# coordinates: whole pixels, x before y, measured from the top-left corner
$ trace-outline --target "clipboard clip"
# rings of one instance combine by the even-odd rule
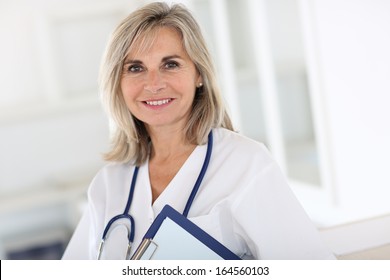
[[[153,240],[149,238],[145,238],[141,243],[137,250],[132,257],[131,260],[138,260],[142,259],[147,260],[151,260],[153,256],[158,249],[158,244],[153,241]]]

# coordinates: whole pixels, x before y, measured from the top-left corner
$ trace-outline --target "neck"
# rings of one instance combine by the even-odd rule
[[[184,134],[182,129],[172,130],[162,129],[158,130],[154,129],[148,131],[151,139],[152,145],[150,160],[159,161],[164,161],[169,160],[182,155],[191,153],[196,146],[187,141]]]

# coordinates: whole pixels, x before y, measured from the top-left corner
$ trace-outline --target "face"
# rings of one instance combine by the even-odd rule
[[[182,46],[181,36],[174,29],[163,27],[158,30],[156,37],[151,48],[143,52],[138,50],[128,53],[124,64],[123,73],[121,79],[121,87],[125,102],[128,108],[133,115],[144,123],[148,129],[168,128],[166,127],[181,129],[185,126],[189,116],[194,98],[196,87],[201,81],[200,76],[191,60]]]

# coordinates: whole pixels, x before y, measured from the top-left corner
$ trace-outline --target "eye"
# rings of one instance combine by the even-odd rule
[[[127,67],[127,72],[134,73],[138,73],[143,71],[143,67],[139,64],[132,64]]]
[[[175,69],[179,67],[181,65],[178,62],[174,61],[168,61],[164,64],[164,68],[167,69]]]

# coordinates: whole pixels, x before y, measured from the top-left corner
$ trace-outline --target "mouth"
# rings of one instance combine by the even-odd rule
[[[143,103],[145,103],[146,105],[153,106],[160,106],[165,105],[171,102],[172,102],[173,99],[169,98],[165,99],[155,100],[151,100],[143,101]]]

